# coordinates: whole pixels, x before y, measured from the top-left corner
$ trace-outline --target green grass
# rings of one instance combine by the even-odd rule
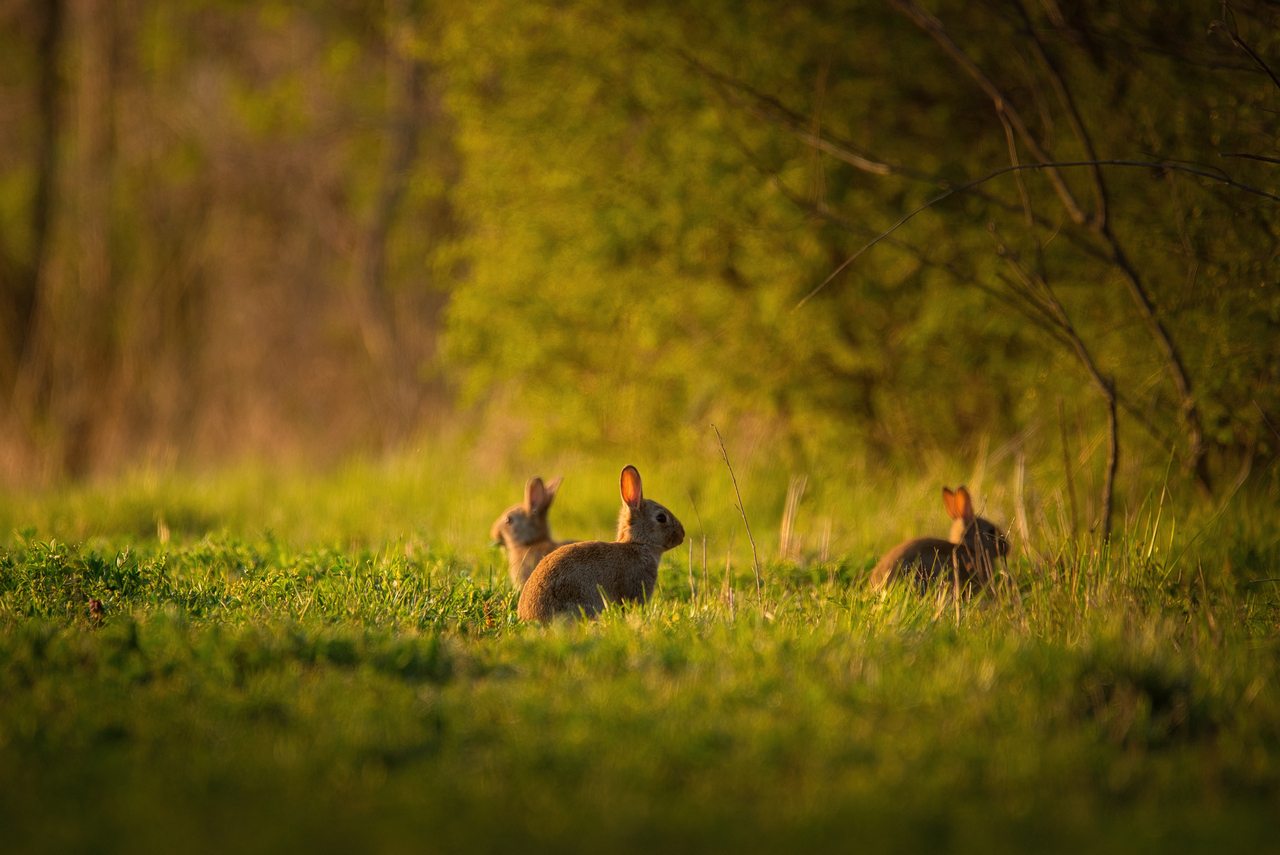
[[[886,539],[941,515],[926,479],[886,506],[887,488],[829,476],[812,486],[796,527],[809,537],[799,560],[778,560],[777,521],[790,474],[735,461],[763,566],[763,607],[757,599],[750,553],[723,466],[702,473],[640,462],[648,492],[684,517],[692,545],[667,554],[656,600],[643,610],[610,611],[599,622],[542,629],[518,623],[501,556],[483,543],[489,521],[519,495],[518,477],[465,474],[465,461],[355,467],[325,478],[268,478],[252,471],[189,482],[140,478],[112,487],[6,499],[0,521],[14,529],[0,544],[0,817],[7,851],[626,851],[939,851],[1028,852],[1280,851],[1280,698],[1279,585],[1254,580],[1280,576],[1273,492],[1248,486],[1220,510],[1155,497],[1130,512],[1109,551],[1038,525],[1034,541],[1020,544],[997,593],[962,604],[901,590],[874,596],[860,583]],[[572,462],[552,519],[560,536],[605,536],[612,525],[618,465]],[[1011,521],[993,485],[994,518]],[[830,528],[825,561],[815,543]]]

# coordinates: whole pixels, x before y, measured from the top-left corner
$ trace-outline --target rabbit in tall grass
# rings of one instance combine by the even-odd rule
[[[655,587],[661,554],[683,543],[685,534],[682,524],[667,508],[643,497],[641,476],[634,466],[627,465],[621,472],[620,487],[623,504],[619,515],[616,542],[580,542],[561,547],[541,560],[523,588],[518,605],[518,617],[547,623],[560,614],[573,615],[580,611],[591,617],[613,602],[647,602]]]
[[[963,485],[954,492],[943,487],[944,504],[953,520],[949,541],[936,538],[917,538],[905,541],[887,552],[872,571],[870,583],[875,590],[898,578],[912,578],[921,590],[938,581],[954,582],[960,590],[972,587],[980,587],[990,582],[996,557],[1006,555],[1008,550],[1007,539],[994,524],[975,515],[970,495]]]
[[[575,541],[554,541],[551,537],[547,515],[563,477],[557,477],[545,485],[540,477],[534,476],[526,483],[524,502],[513,506],[503,513],[494,523],[491,530],[492,541],[503,545],[507,554],[511,581],[518,588],[524,584],[541,559],[557,548]]]

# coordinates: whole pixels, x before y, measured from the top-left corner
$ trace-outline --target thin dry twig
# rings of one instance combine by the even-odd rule
[[[730,474],[734,487],[738,505],[751,546],[753,555],[753,562],[758,599],[758,604],[763,618],[764,612],[761,576],[757,551],[751,531],[734,472],[728,458],[726,449],[718,429],[713,423],[712,428],[716,435],[722,455]]]
[[[1280,432],[1271,422],[1255,399],[1253,403],[1263,421],[1276,437],[1278,439],[1280,439]]]
[[[1020,172],[1015,172],[1015,176],[1020,197],[1024,210],[1025,224],[1029,227],[1033,226],[1034,222],[1030,198],[1027,188]],[[1019,164],[1016,139],[1012,128],[1003,110],[999,110],[998,114],[1006,135],[1006,139],[1009,150],[1011,163],[1015,166]]]
[[[1248,153],[1230,153],[1222,152],[1217,156],[1227,158],[1242,158],[1271,163],[1280,164],[1280,158],[1271,157]]]
[[[1066,114],[1069,126],[1087,158],[1096,159],[1095,149],[1075,103],[1057,66],[1051,59],[1037,35],[1029,13],[1020,2],[1017,7],[1025,26],[1025,32],[1038,60],[1049,76],[1050,82]],[[1094,195],[1094,209],[1090,222],[1092,227],[1101,228],[1107,222],[1107,197],[1100,171],[1096,167],[1089,172]]]
[[[707,553],[707,536],[692,491],[687,490],[687,494],[697,520],[702,542],[703,595],[705,599],[708,588]],[[691,589],[692,587],[692,568],[691,571]],[[692,556],[689,561],[692,563]]]

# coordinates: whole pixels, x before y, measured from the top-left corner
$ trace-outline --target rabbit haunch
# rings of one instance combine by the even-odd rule
[[[640,474],[632,465],[621,470],[620,489],[623,503],[618,522],[616,542],[589,541],[562,546],[543,558],[525,584],[519,600],[518,615],[521,619],[548,622],[558,615],[597,614],[609,603],[646,602],[653,593],[662,553],[683,543],[685,534],[682,524],[666,507],[643,497]]]
[[[872,571],[870,584],[877,589],[898,578],[912,578],[922,590],[937,581],[955,582],[962,589],[986,584],[992,579],[994,560],[1008,552],[1008,541],[994,524],[974,514],[971,498],[966,488],[962,485],[955,492],[943,487],[944,504],[953,520],[949,541],[936,538],[917,538],[905,541],[887,552]]]
[[[547,516],[562,478],[557,477],[545,485],[540,477],[535,476],[526,483],[524,503],[514,505],[502,514],[494,523],[491,530],[491,541],[503,545],[507,554],[511,581],[517,588],[523,585],[542,558],[559,547],[575,541],[554,541],[551,537]]]

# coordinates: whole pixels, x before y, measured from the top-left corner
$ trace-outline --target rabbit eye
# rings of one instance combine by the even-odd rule
[[[667,523],[667,517],[665,513],[659,512],[656,516],[657,522],[662,523]]]

